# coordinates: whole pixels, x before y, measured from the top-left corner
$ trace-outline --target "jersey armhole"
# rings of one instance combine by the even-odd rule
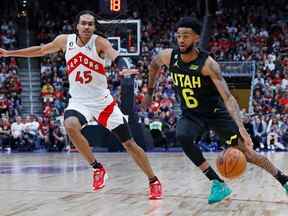
[[[67,44],[69,35],[66,35],[66,42],[64,47],[60,49],[62,50],[61,51],[65,54],[67,49]]]
[[[177,54],[177,50],[173,49],[172,50],[170,58],[170,61],[168,67],[169,69],[170,67],[170,66],[174,64],[177,60],[178,58],[176,54]]]
[[[203,58],[203,63],[200,69],[201,71],[200,70],[201,75],[205,77],[209,77],[209,75],[205,74],[203,74],[203,70],[207,62],[208,60],[209,62],[209,55],[207,54],[205,58],[204,60]]]
[[[76,43],[76,34],[68,34],[66,40],[66,45],[64,49],[61,50],[64,52],[65,56],[66,55],[68,47],[69,47],[69,43],[72,43],[70,42],[75,43]]]
[[[100,50],[100,52],[97,51],[97,47],[96,43],[97,37],[100,37],[96,34],[93,35],[94,39],[93,42],[94,40],[93,44],[94,42],[93,46],[95,47],[95,52],[96,50],[97,54],[99,57],[100,58],[104,60],[105,60],[105,53],[104,52]]]

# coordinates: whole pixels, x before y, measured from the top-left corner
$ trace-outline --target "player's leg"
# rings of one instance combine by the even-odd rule
[[[162,197],[162,190],[160,181],[158,179],[154,173],[149,161],[144,151],[135,141],[132,137],[130,131],[127,121],[123,117],[123,123],[116,127],[117,128],[112,129],[112,132],[118,139],[122,144],[128,153],[134,160],[136,163],[145,174],[148,178],[149,182],[149,198],[152,199],[158,199]]]
[[[193,120],[191,120],[185,117],[182,117],[182,118],[178,120],[176,128],[176,138],[177,140],[181,145],[185,154],[206,176],[209,180],[212,180],[217,179],[220,181],[222,181],[209,165],[207,161],[204,157],[202,152],[196,142],[196,141],[203,133],[206,129],[203,122],[194,117]]]
[[[93,190],[97,190],[104,187],[105,184],[106,172],[104,168],[101,163],[98,162],[93,154],[93,153],[87,140],[80,131],[87,125],[87,120],[85,116],[75,109],[71,109],[74,108],[70,106],[65,110],[64,115],[64,125],[68,135],[70,139],[73,144],[81,154],[92,167],[93,169],[93,182],[92,184]],[[84,108],[81,108],[83,113]]]
[[[99,111],[94,112],[95,119],[99,122],[98,123],[110,130],[118,139],[122,144],[128,153],[133,158],[136,163],[149,179],[150,187],[150,192],[149,196],[153,199],[161,198],[162,194],[162,191],[160,182],[154,173],[152,168],[146,155],[143,149],[137,145],[131,135],[128,124],[123,114],[117,105],[113,100],[111,96],[106,98],[102,103],[107,105],[102,107],[105,107]]]
[[[130,130],[127,122],[123,116],[122,124],[113,129],[112,128],[112,132],[122,144],[127,152],[130,154],[137,164],[143,171],[149,179],[155,177],[155,175],[145,154],[143,149],[137,145],[135,141],[132,138]]]
[[[203,134],[203,131],[207,129],[203,121],[196,117],[192,117],[188,119],[188,118],[183,117],[178,120],[176,130],[176,138],[178,142],[182,145],[183,150],[186,155],[203,173],[212,183],[212,187],[210,195],[208,197],[208,203],[213,203],[221,201],[231,194],[231,190],[227,187],[223,180],[219,177],[213,168],[212,168],[204,157],[202,152],[199,147],[195,142],[197,138]]]
[[[81,131],[83,126],[84,127],[87,123],[87,121],[85,117],[80,113],[78,111],[69,109],[65,111],[64,116],[64,125],[68,135],[72,143],[89,163],[90,164],[94,162],[95,158],[91,151],[90,146],[86,138],[82,135]]]
[[[216,133],[219,135],[223,143],[227,145],[236,147],[242,151],[245,155],[247,162],[254,164],[257,166],[262,168],[271,174],[275,178],[279,181],[288,193],[288,176],[283,174],[267,157],[263,155],[258,153],[252,149],[246,148],[243,143],[242,139],[241,139],[238,127],[231,117],[227,111],[223,109],[219,109],[212,119],[210,119],[211,124]]]

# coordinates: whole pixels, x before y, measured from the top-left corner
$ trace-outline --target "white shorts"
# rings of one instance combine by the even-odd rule
[[[124,117],[127,122],[127,117],[122,113],[118,106],[116,102],[110,94],[103,99],[99,101],[83,100],[76,100],[72,98],[69,100],[69,104],[65,110],[75,110],[82,114],[85,117],[89,125],[89,122],[97,121],[97,123],[105,127],[110,130],[114,129],[115,128],[124,123]]]

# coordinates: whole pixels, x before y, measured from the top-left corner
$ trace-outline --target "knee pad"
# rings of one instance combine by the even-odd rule
[[[113,129],[112,132],[118,139],[121,143],[125,142],[132,138],[130,130],[127,122],[125,118],[123,118],[124,123]]]
[[[196,141],[190,138],[192,137],[184,136],[177,136],[178,141],[179,141],[182,146],[184,152],[187,156],[197,167],[199,166],[206,161],[206,160],[203,155],[202,152],[199,147],[195,142]]]

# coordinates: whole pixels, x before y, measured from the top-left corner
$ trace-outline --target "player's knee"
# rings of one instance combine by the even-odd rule
[[[70,117],[66,119],[65,118],[64,124],[64,128],[65,126],[66,132],[70,135],[72,135],[78,132],[80,132],[81,128],[81,126],[77,118],[75,117]]]
[[[129,141],[132,140],[133,140],[131,135],[130,130],[128,126],[128,124],[124,118],[123,117],[124,124],[122,124],[112,130],[112,132],[121,143],[131,142]]]
[[[206,161],[206,159],[204,158],[202,153],[198,146],[194,143],[195,141],[196,140],[192,137],[183,135],[182,135],[179,136],[178,134],[177,139],[180,143],[184,152],[191,161],[198,167],[199,167],[205,163]]]

